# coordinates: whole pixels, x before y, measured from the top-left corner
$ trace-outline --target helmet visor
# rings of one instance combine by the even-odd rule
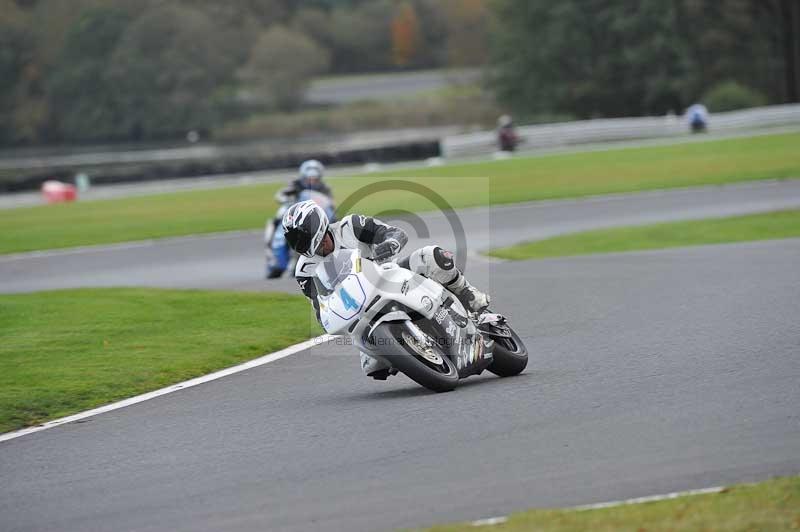
[[[303,255],[310,256],[314,254],[309,252],[313,236],[299,229],[292,228],[286,231],[285,234],[286,240],[289,246],[297,252]]]
[[[324,213],[312,200],[293,205],[284,216],[284,235],[289,246],[297,252],[308,257],[313,257],[322,242],[328,223]]]

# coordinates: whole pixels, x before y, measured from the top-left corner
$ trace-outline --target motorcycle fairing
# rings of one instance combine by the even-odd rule
[[[492,355],[493,341],[485,342],[475,325],[466,316],[466,312],[460,302],[446,291],[445,300],[433,317],[431,322],[439,331],[431,331],[441,347],[455,364],[461,378],[471,375],[479,374],[490,365],[493,359]]]

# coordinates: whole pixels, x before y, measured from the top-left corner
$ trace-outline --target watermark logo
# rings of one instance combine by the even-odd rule
[[[415,181],[394,179],[392,180],[381,180],[360,188],[346,198],[339,206],[336,211],[339,218],[352,213],[355,206],[371,197],[399,192],[411,193],[433,204],[446,219],[455,238],[456,245],[454,250],[457,267],[463,271],[466,269],[467,245],[466,233],[463,224],[456,211],[444,196],[429,187]],[[406,223],[414,229],[417,237],[428,239],[431,235],[426,223],[420,215],[414,210],[405,209],[401,205],[377,212],[374,217],[387,223],[394,221],[401,221]]]
[[[467,275],[469,248],[468,230],[482,234],[481,246],[486,246],[490,227],[490,210],[484,208],[458,212],[453,205],[454,201],[463,204],[465,196],[471,202],[489,204],[489,178],[471,177],[431,178],[380,179],[358,188],[344,198],[336,210],[336,216],[347,236],[347,216],[354,216],[350,221],[359,234],[365,227],[372,231],[376,229],[365,217],[372,217],[376,222],[400,228],[408,235],[410,241],[391,259],[401,267],[384,265],[370,259],[370,255],[366,249],[358,269],[346,254],[338,253],[325,259],[324,268],[324,282],[328,307],[353,307],[352,301],[329,301],[339,293],[334,285],[354,284],[354,279],[346,280],[352,272],[358,270],[364,290],[370,291],[369,285],[379,289],[359,299],[357,313],[373,314],[384,309],[390,301],[398,301],[417,311],[410,314],[415,321],[439,311],[438,321],[432,318],[432,325],[441,327],[448,310],[438,308],[441,303],[423,284],[447,281],[445,271],[458,270]],[[488,279],[469,271],[471,281],[478,286],[486,286]],[[334,329],[343,333],[354,328],[353,320],[348,320],[346,324],[334,323]],[[488,268],[477,268],[482,273],[488,273]],[[432,252],[433,246],[439,247],[441,251]],[[451,335],[442,330],[445,336]]]

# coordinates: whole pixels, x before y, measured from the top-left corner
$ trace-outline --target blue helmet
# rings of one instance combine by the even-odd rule
[[[302,163],[299,169],[300,178],[304,184],[308,185],[322,182],[324,174],[325,167],[319,161],[311,159],[313,160],[308,160]]]

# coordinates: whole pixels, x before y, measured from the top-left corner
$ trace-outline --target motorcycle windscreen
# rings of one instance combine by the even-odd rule
[[[349,275],[354,272],[355,261],[357,253],[355,250],[351,250],[341,249],[331,254],[315,267],[314,280],[318,294],[325,296],[331,295],[339,284]]]
[[[298,195],[297,202],[309,200],[313,201],[324,210],[330,221],[333,222],[336,218],[334,206],[332,199],[330,197],[319,191],[309,189],[305,189]]]

